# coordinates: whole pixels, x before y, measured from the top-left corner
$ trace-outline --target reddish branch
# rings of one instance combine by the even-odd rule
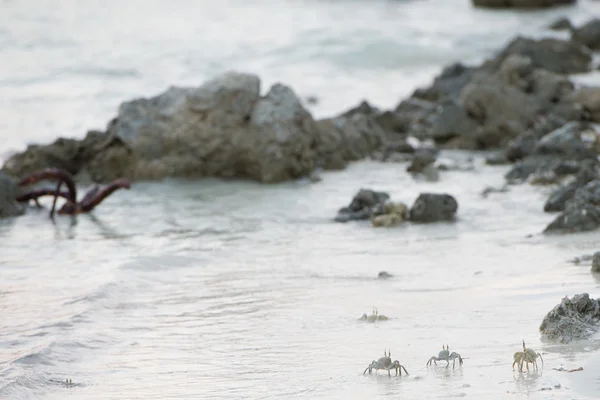
[[[37,172],[21,180],[19,184],[21,187],[37,183],[37,182],[48,179],[57,180],[57,184],[56,189],[46,188],[32,190],[24,193],[17,197],[17,201],[22,202],[27,202],[33,199],[39,206],[38,198],[44,196],[54,196],[53,205],[49,216],[53,217],[58,197],[62,197],[68,201],[58,210],[58,214],[75,215],[81,213],[87,213],[91,211],[107,197],[117,190],[123,188],[129,189],[131,185],[127,179],[118,179],[103,188],[96,186],[89,190],[80,202],[77,202],[77,195],[75,183],[72,176],[69,172],[55,168],[49,168]],[[61,187],[64,183],[67,187],[67,191],[61,191]]]

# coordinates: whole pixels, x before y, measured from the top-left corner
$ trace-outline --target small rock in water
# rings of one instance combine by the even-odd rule
[[[378,279],[387,279],[392,277],[394,276],[390,274],[385,271],[380,271],[378,275]]]
[[[375,210],[382,207],[385,202],[389,199],[389,194],[382,192],[378,192],[368,189],[360,189],[348,206],[340,209],[334,220],[337,222],[344,222],[360,220],[368,220],[375,214]]]
[[[421,193],[416,200],[410,210],[410,221],[417,222],[433,222],[450,220],[454,219],[456,213],[458,209],[458,204],[455,198],[448,194],[425,193]]]

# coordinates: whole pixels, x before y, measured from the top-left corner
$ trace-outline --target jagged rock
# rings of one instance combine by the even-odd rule
[[[460,63],[455,63],[444,68],[439,76],[435,78],[431,86],[427,88],[419,88],[413,93],[412,97],[430,102],[437,102],[445,98],[449,98],[454,100],[458,100],[462,91],[467,84],[472,80],[475,75],[479,73],[479,68],[466,66]]]
[[[119,139],[103,132],[95,131],[89,131],[83,140],[59,138],[52,143],[47,145],[29,145],[25,151],[14,155],[7,160],[2,169],[7,174],[18,178],[22,178],[44,168],[57,168],[65,170],[74,175],[80,172],[84,165],[97,155],[109,149],[114,145],[122,145]]]
[[[563,211],[567,201],[573,197],[577,189],[585,185],[591,181],[600,178],[597,167],[598,163],[592,160],[587,160],[582,163],[581,168],[573,181],[565,185],[559,187],[554,190],[545,204],[544,209],[545,212],[554,212]]]
[[[595,158],[597,154],[595,147],[595,143],[586,142],[583,136],[589,128],[586,125],[576,121],[572,121],[546,135],[538,141],[532,153],[542,155],[555,155],[564,158],[582,160]]]
[[[472,0],[473,6],[492,8],[543,8],[564,5],[571,4],[575,4],[577,0]]]
[[[535,138],[535,134],[523,135],[509,146],[507,153],[514,159],[522,158],[504,177],[511,183],[523,182],[531,175],[543,170],[545,174],[551,171],[559,177],[579,172],[581,161],[595,159],[597,153],[595,139],[589,141],[586,136],[595,136],[587,125],[576,121],[572,121],[544,136],[536,142],[531,150],[531,143]]]
[[[573,296],[570,300],[567,296],[545,316],[539,328],[542,335],[551,340],[563,343],[568,343],[574,340],[586,339],[596,332],[599,328],[600,316],[600,300],[590,299],[588,292]]]
[[[588,231],[594,230],[600,227],[600,180],[594,180],[581,187],[576,190],[571,199],[566,202],[563,212],[551,223],[545,228],[544,233],[570,233]]]
[[[482,127],[477,132],[471,132],[470,139],[475,143],[475,147],[482,149],[499,146],[506,143],[511,139],[516,137],[530,126],[540,111],[540,106],[534,99],[515,87],[503,83],[499,79],[492,77],[475,79],[465,87],[461,95],[464,107],[469,116]]]
[[[587,48],[576,42],[550,38],[540,39],[538,40],[517,36],[493,59],[485,64],[494,70],[498,70],[507,57],[516,54],[531,58],[532,66],[537,69],[541,69],[560,74],[570,74],[588,72],[591,67],[592,56]]]
[[[450,220],[454,219],[458,208],[458,204],[455,198],[448,194],[421,193],[415,201],[410,210],[409,219],[413,222],[434,222]]]
[[[600,19],[594,18],[586,23],[582,26],[578,28],[572,29],[572,40],[582,44],[590,48],[596,50],[600,50]]]
[[[24,206],[16,201],[19,190],[16,182],[14,181],[4,173],[0,172],[0,218],[7,218],[22,215],[25,211]]]
[[[380,213],[385,203],[389,198],[389,194],[384,192],[379,192],[368,189],[360,189],[348,206],[340,209],[334,220],[337,222],[345,222],[359,220],[367,220],[378,213]]]

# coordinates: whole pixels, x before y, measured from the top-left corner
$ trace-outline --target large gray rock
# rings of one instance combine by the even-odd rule
[[[454,220],[458,208],[458,204],[455,198],[448,194],[425,193],[421,193],[415,201],[410,210],[409,219],[413,222],[420,222],[425,223],[443,221]]]
[[[564,210],[555,220],[546,227],[543,233],[571,233],[589,231],[597,229],[600,225],[600,180],[594,180],[581,187],[576,190],[571,199],[566,202]]]
[[[292,89],[281,84],[274,84],[265,96],[261,96],[259,77],[251,74],[228,72],[193,88],[172,87],[155,97],[132,100],[121,104],[117,117],[110,122],[106,132],[92,132],[82,141],[62,139],[48,146],[32,146],[22,153],[14,156],[3,167],[12,176],[22,177],[41,168],[52,167],[62,168],[79,177],[87,177],[96,182],[106,182],[118,178],[128,178],[134,180],[156,180],[168,177],[203,177],[208,176],[251,179],[266,183],[272,183],[308,176],[319,164],[342,168],[346,162],[366,157],[375,149],[381,147],[385,139],[385,133],[376,121],[378,111],[369,107],[361,107],[350,114],[318,124],[304,107]]]
[[[492,8],[544,8],[563,5],[574,4],[576,3],[576,0],[472,0],[473,6]]]
[[[14,181],[4,173],[0,172],[0,218],[4,218],[17,216],[23,214],[25,210],[23,205],[17,202],[16,198],[18,194],[18,187],[15,181]]]
[[[208,81],[198,88],[186,88],[172,87],[155,98],[134,100],[122,104],[113,128],[114,134],[126,143],[133,151],[130,168],[127,174],[136,179],[158,179],[170,176],[197,176],[243,177],[269,183],[292,179],[308,174],[315,167],[316,157],[314,147],[317,131],[314,120],[291,89],[281,84],[274,85],[264,98],[260,98],[260,81],[256,75],[229,72]]]
[[[545,316],[539,328],[542,335],[553,341],[557,341],[561,343],[568,343],[574,340],[585,339],[589,337],[597,331],[599,327],[600,317],[600,300],[590,299],[589,294],[584,293],[575,295],[570,300],[567,296]]]

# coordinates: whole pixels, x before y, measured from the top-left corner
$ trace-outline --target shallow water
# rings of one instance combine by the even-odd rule
[[[555,367],[576,368],[596,355],[594,341],[584,350],[541,343],[537,331],[542,316],[566,294],[597,291],[599,283],[586,266],[575,266],[566,260],[597,249],[597,234],[550,238],[536,235],[552,217],[541,212],[544,191],[526,186],[513,188],[509,194],[493,194],[482,200],[479,193],[488,184],[501,183],[502,168],[482,167],[479,159],[477,172],[447,172],[437,184],[414,181],[404,173],[405,165],[363,162],[338,173],[327,173],[320,183],[297,182],[274,186],[208,180],[199,182],[172,181],[160,184],[136,184],[132,190],[116,193],[92,215],[48,221],[47,211],[31,210],[25,217],[0,223],[2,250],[0,303],[3,317],[0,335],[0,395],[10,399],[38,398],[61,399],[70,393],[78,399],[255,398],[360,398],[401,395],[411,398],[473,397],[499,398],[507,393],[526,394],[561,383],[561,389],[550,392],[554,398],[573,398],[569,374],[550,370]],[[391,229],[373,229],[366,223],[335,224],[330,221],[339,206],[345,204],[359,186],[388,190],[394,199],[410,203],[421,191],[447,191],[456,195],[460,203],[460,219],[455,224],[407,225]],[[545,367],[542,374],[521,375],[510,370],[512,353],[519,349],[521,338],[544,355]],[[384,373],[362,376],[363,369],[389,347],[411,375],[389,379]],[[425,362],[445,343],[466,358],[462,369],[426,369]],[[362,313],[369,313],[374,306],[391,320],[374,324],[356,321]],[[389,280],[375,279],[381,269],[395,275]],[[66,388],[58,384],[68,378],[81,386]]]
[[[437,184],[412,180],[402,164],[356,163],[343,172],[326,173],[320,183],[295,182],[272,186],[215,180],[138,183],[131,190],[116,193],[91,215],[49,221],[46,210],[30,209],[25,216],[0,223],[0,399],[48,399],[349,398],[387,397],[424,398],[593,398],[600,390],[595,372],[598,361],[597,341],[563,347],[541,342],[537,330],[542,318],[564,296],[586,291],[597,296],[600,278],[590,274],[588,265],[573,265],[567,260],[599,249],[597,233],[549,238],[538,234],[553,217],[541,211],[549,189],[524,186],[483,199],[479,194],[487,185],[502,185],[505,167],[484,167],[478,157],[476,172],[446,172]],[[533,13],[472,11],[467,1],[178,1],[80,2],[79,1],[0,1],[0,54],[4,60],[0,65],[0,136],[4,142],[0,157],[31,142],[52,141],[59,135],[81,137],[87,129],[104,127],[121,101],[157,93],[171,84],[196,85],[227,68],[256,73],[263,77],[263,90],[277,80],[290,85],[302,96],[315,95],[322,101],[312,110],[317,117],[343,111],[363,98],[389,108],[418,85],[429,82],[442,65],[455,60],[475,60],[494,52],[517,31],[540,36],[542,27],[565,13],[579,23],[594,11],[593,2],[582,1],[579,7]],[[410,204],[421,191],[448,191],[460,201],[459,220],[454,224],[406,225],[392,229],[373,229],[367,223],[332,224],[337,209],[346,204],[361,186],[389,191],[393,198]],[[511,371],[512,355],[522,339],[545,356],[544,371],[526,376]],[[411,373],[408,377],[362,376],[363,369],[387,347]],[[444,343],[467,358],[462,368],[425,368],[425,363]],[[356,320],[375,306],[391,320],[373,325]],[[586,370],[570,374],[551,370],[561,366]],[[389,280],[375,279],[381,269],[395,275]],[[75,385],[63,386],[69,377]]]

